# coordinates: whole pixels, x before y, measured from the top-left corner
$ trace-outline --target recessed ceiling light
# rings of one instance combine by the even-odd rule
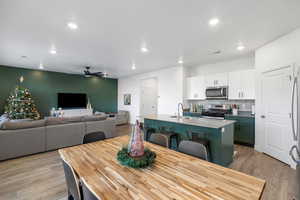
[[[179,57],[178,64],[183,64],[183,60],[184,59],[180,58]]]
[[[52,49],[49,51],[51,55],[52,53],[53,55],[57,53],[57,51],[55,49]]]
[[[40,69],[44,69],[44,67],[42,63],[40,63],[39,68]]]
[[[245,49],[245,46],[241,44],[237,46],[237,50],[241,51]]]
[[[141,51],[142,53],[146,53],[150,51],[145,47],[141,47]]]
[[[77,24],[73,22],[70,22],[67,24],[68,26],[71,30],[75,30],[78,29],[78,25]]]
[[[135,64],[132,65],[132,70],[135,70],[136,68]]]
[[[215,25],[219,24],[220,20],[217,18],[213,18],[209,20],[209,25],[212,26],[217,26]]]

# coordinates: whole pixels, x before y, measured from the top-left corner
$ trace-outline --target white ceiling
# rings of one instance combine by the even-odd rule
[[[295,29],[300,26],[300,0],[294,0],[144,0],[57,0],[0,0],[0,65],[6,65],[37,69],[41,61],[44,65],[45,70],[72,73],[80,73],[85,65],[93,65],[92,71],[106,71],[116,77],[151,71],[177,65],[178,57],[182,56],[186,65],[198,64],[227,59],[248,54],[264,44]],[[208,27],[208,20],[213,17],[218,17],[221,22],[216,28]],[[75,31],[68,29],[66,24],[70,21],[78,23],[79,29]],[[148,54],[142,54],[139,49],[144,42],[150,51]],[[237,52],[236,47],[240,41],[247,47],[243,52]],[[50,47],[55,47],[57,51],[56,55],[49,54]],[[222,54],[214,56],[211,52],[222,49]],[[133,60],[136,65],[136,71],[130,70]],[[21,58],[24,54],[28,58]]]

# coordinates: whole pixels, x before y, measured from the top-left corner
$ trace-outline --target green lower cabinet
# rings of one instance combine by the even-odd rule
[[[230,116],[225,116],[225,119],[231,120],[235,120],[236,122],[234,126],[234,142],[237,143],[246,145],[251,146],[253,147],[255,143],[255,121],[254,117],[248,117]]]

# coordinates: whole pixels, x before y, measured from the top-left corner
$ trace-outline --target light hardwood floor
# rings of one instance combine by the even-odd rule
[[[66,200],[66,188],[63,169],[57,151],[53,151],[2,162],[0,162],[0,200]],[[300,200],[300,196],[296,196],[296,191],[299,190],[299,180],[296,179],[296,172],[284,164],[264,154],[256,152],[252,148],[236,145],[235,149],[239,152],[238,153],[230,167],[231,168],[266,180],[267,184],[262,199],[265,200]],[[130,133],[130,126],[117,126],[118,135],[122,135]]]

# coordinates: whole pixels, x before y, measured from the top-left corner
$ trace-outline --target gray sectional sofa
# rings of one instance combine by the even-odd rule
[[[117,125],[119,125],[128,124],[129,122],[129,113],[128,111],[120,110],[116,115],[116,119],[117,123],[116,121]]]
[[[30,121],[7,121],[3,123],[0,128],[0,160],[4,160],[18,157],[57,149],[75,145],[82,144],[83,138],[85,134],[97,131],[105,132],[106,138],[111,138],[116,136],[116,120],[113,118],[108,118],[101,116],[94,115],[94,116],[75,117],[63,118],[47,118],[42,120]]]

